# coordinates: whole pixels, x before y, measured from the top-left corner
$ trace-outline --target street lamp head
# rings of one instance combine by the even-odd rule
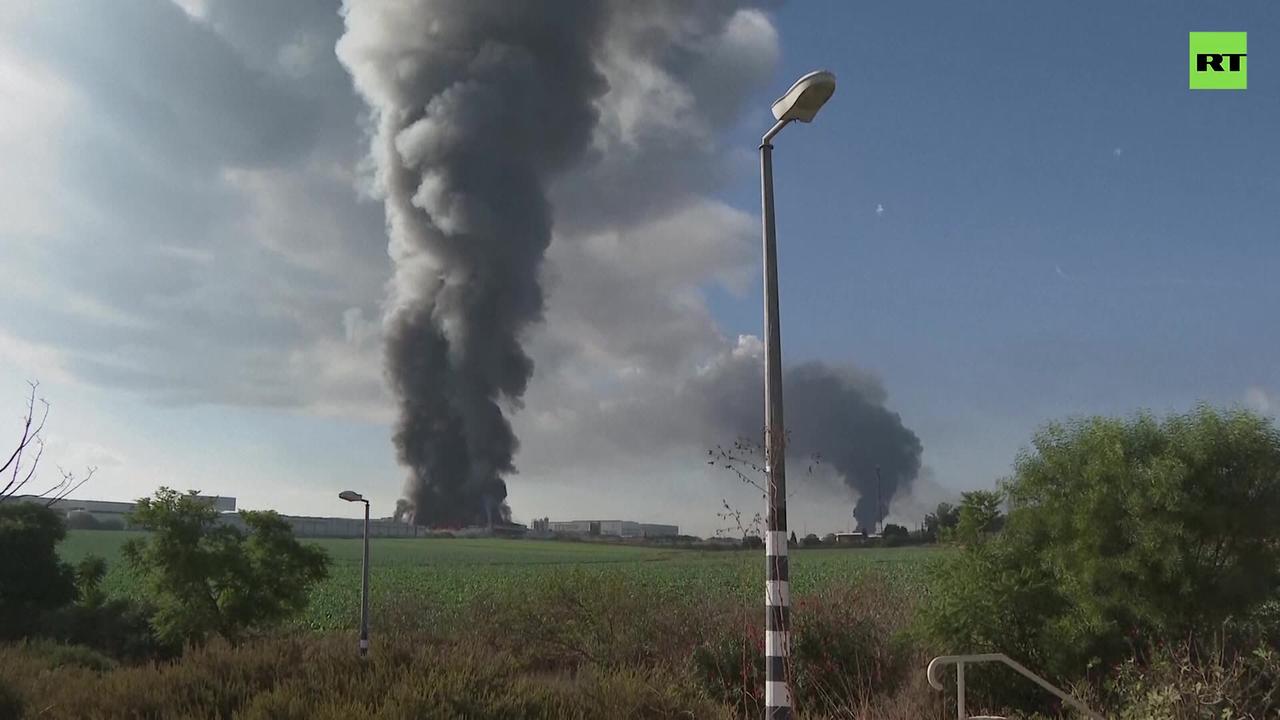
[[[796,120],[807,123],[811,121],[820,109],[835,91],[836,78],[830,71],[821,70],[806,74],[794,83],[772,106],[772,112],[775,118],[780,121]]]
[[[366,500],[360,494],[350,490],[340,492],[338,497],[343,500],[351,502],[362,502]]]

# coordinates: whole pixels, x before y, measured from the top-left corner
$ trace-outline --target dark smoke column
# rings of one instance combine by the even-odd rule
[[[542,317],[543,299],[538,273],[551,236],[551,211],[545,194],[548,178],[577,159],[590,141],[596,118],[593,101],[606,89],[591,60],[605,4],[588,0],[421,0],[417,1],[345,0],[346,30],[336,50],[372,110],[378,189],[384,195],[394,271],[385,319],[387,374],[400,408],[394,439],[400,461],[410,469],[407,491],[421,525],[460,525],[490,521],[506,511],[504,475],[512,473],[517,441],[502,408],[517,407],[533,370],[521,344],[521,332]]]

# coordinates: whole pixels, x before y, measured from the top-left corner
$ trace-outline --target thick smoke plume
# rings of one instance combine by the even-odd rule
[[[907,493],[920,471],[922,444],[914,432],[904,426],[899,415],[884,407],[884,393],[879,384],[837,371],[821,363],[809,363],[788,369],[784,377],[784,405],[794,408],[787,420],[793,455],[818,454],[840,474],[846,484],[859,495],[853,512],[858,527],[869,530],[886,517],[891,502],[900,490]]]
[[[604,25],[606,4],[590,0],[421,0],[417,1],[349,0],[344,5],[346,30],[336,50],[372,110],[379,189],[385,200],[394,272],[386,318],[386,370],[400,409],[394,439],[400,461],[410,469],[407,491],[419,525],[454,525],[491,522],[506,514],[504,475],[514,472],[513,459],[518,443],[503,408],[518,406],[534,367],[522,346],[522,333],[543,315],[543,295],[538,276],[551,236],[551,213],[546,184],[587,149],[597,120],[594,100],[606,89],[592,56]]]
[[[534,367],[522,344],[526,331],[543,316],[541,267],[553,233],[549,190],[554,180],[563,236],[648,224],[688,206],[689,188],[709,188],[711,158],[698,154],[718,129],[733,123],[749,87],[768,76],[777,42],[766,17],[733,0],[627,2],[599,0],[346,0],[338,53],[372,112],[378,191],[384,196],[394,270],[385,317],[387,375],[400,407],[395,439],[400,461],[410,470],[403,513],[428,526],[491,522],[505,516],[506,477],[518,446],[507,412],[519,406]],[[656,327],[638,309],[668,307],[670,287],[646,278],[627,293],[628,268],[684,278],[689,269],[650,261],[637,248],[590,263],[600,246],[571,242],[561,246],[559,271],[572,271],[582,293],[559,319],[616,353],[619,363],[646,368],[647,390],[603,404],[593,391],[581,400],[581,425],[572,430],[574,460],[615,447],[613,437],[650,449],[690,442],[722,442],[735,434],[758,438],[763,424],[759,341],[727,347],[711,324],[687,323],[688,305],[671,306],[677,332],[654,341]],[[858,497],[856,518],[864,528],[880,520],[895,495],[908,490],[920,468],[920,441],[886,406],[884,388],[871,376],[811,363],[789,369],[784,380],[792,456],[820,453]],[[681,367],[709,349],[718,359],[693,378],[680,382]],[[714,216],[718,230],[735,236],[734,214],[727,210]],[[656,232],[691,243],[679,222]],[[618,330],[631,317],[642,317],[648,325]],[[620,232],[632,243],[665,240]],[[566,408],[573,401],[563,393],[547,400]],[[727,265],[717,244],[714,267]]]
[[[789,483],[805,482],[794,470],[803,458],[816,455],[833,468],[858,498],[853,513],[859,528],[870,529],[885,518],[892,500],[900,493],[909,493],[921,469],[922,444],[916,434],[904,425],[899,415],[886,408],[887,394],[878,379],[864,372],[812,362],[788,368],[784,373],[784,405],[791,473]],[[762,403],[762,346],[756,338],[743,338],[732,352],[720,358],[685,389],[704,411],[709,427],[735,431],[740,436],[759,440],[764,421]]]

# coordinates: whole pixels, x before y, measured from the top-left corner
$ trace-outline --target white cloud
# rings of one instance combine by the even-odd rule
[[[61,156],[58,138],[67,116],[76,108],[74,91],[54,71],[5,45],[0,33],[0,155],[6,159],[0,167],[0,248],[7,252],[8,246],[31,242],[36,238],[57,233],[61,226],[54,198],[58,198],[57,173]]]
[[[29,341],[7,332],[0,326],[0,367],[6,368],[9,372],[33,381],[40,380],[53,383],[66,384],[74,384],[77,378],[67,369],[65,355],[55,347],[45,344]]]
[[[94,442],[71,441],[59,434],[51,434],[46,438],[45,454],[40,461],[46,472],[42,474],[49,477],[48,468],[61,468],[66,471],[75,473],[82,478],[85,468],[96,468],[104,472],[119,468],[127,464],[127,458],[119,451]]]
[[[1272,396],[1265,388],[1258,386],[1252,386],[1247,389],[1244,396],[1245,405],[1249,408],[1265,415],[1269,415],[1275,412],[1277,405]]]
[[[208,0],[171,0],[192,18],[198,20],[202,20],[206,18],[209,10],[208,5]]]

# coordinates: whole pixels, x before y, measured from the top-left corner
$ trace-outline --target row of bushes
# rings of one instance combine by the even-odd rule
[[[999,522],[957,522],[956,535],[964,545],[937,568],[925,598],[911,598],[878,577],[796,601],[792,677],[798,703],[808,717],[916,718],[937,714],[944,699],[923,689],[920,669],[929,654],[1002,651],[1088,699],[1098,709],[1118,718],[1260,718],[1277,716],[1280,679],[1280,442],[1269,421],[1251,414],[1200,409],[1187,415],[1086,420],[1045,428],[1004,486],[1009,511]],[[38,646],[9,647],[0,660],[16,667],[0,697],[13,708],[40,703],[42,717],[193,716],[323,717],[341,714],[381,717],[678,717],[756,716],[762,705],[763,651],[759,604],[684,596],[622,574],[560,577],[519,597],[488,598],[458,613],[434,615],[423,631],[380,638],[372,664],[360,666],[339,638],[256,636],[226,630],[229,619],[248,631],[263,629],[239,614],[262,604],[275,607],[267,621],[297,607],[298,594],[276,595],[264,582],[225,582],[227,603],[203,606],[182,581],[207,594],[207,573],[152,574],[151,587],[172,612],[194,608],[200,612],[163,617],[163,603],[149,625],[179,630],[186,640],[221,638],[169,664],[108,669],[66,649],[52,662]],[[245,556],[228,535],[207,546],[182,541],[191,525],[175,523],[153,557],[189,558],[171,569],[214,568],[238,557],[259,558],[251,579],[313,577],[307,562],[275,567],[287,535],[269,533]],[[970,670],[970,710],[1060,713],[1036,687],[999,668]],[[65,592],[68,572],[57,568],[41,575],[55,592]],[[51,692],[55,681],[89,689],[60,696]],[[146,567],[146,551],[129,555]],[[163,507],[182,499],[166,495]]]
[[[741,601],[724,603],[649,587],[620,572],[594,576],[590,584],[569,576],[535,589],[526,596],[484,600],[419,632],[375,634],[370,660],[361,663],[347,635],[271,634],[232,644],[217,637],[164,663],[121,664],[95,653],[41,642],[0,647],[8,690],[0,689],[0,717],[7,697],[11,707],[39,708],[40,718],[295,717],[453,718],[756,717],[763,710],[763,646],[758,605]],[[856,585],[798,600],[793,685],[808,717],[869,717],[902,720],[935,714],[943,701],[921,684],[922,657],[900,639],[913,604],[876,577]]]
[[[485,600],[413,632],[375,632],[371,657],[362,663],[350,634],[266,634],[233,644],[217,637],[165,663],[124,663],[88,650],[41,642],[0,646],[0,717],[31,715],[43,718],[294,717],[454,718],[553,717],[715,718],[759,717],[763,703],[763,646],[758,605],[747,601],[725,603],[650,587],[618,571],[582,584],[569,577],[532,590],[527,596]],[[795,599],[792,680],[802,717],[900,720],[937,717],[955,705],[953,692],[935,693],[924,682],[925,653],[916,601],[873,574],[855,584]],[[1280,660],[1260,641],[1250,652],[1182,643],[1147,644],[1097,683],[1077,682],[1072,689],[1108,716],[1127,719],[1272,717]],[[1037,708],[1047,716],[1058,716],[1058,709],[1019,697],[1005,702],[991,694],[992,687],[1035,689],[1022,679],[1002,676],[997,667],[970,668],[970,711],[992,710],[1023,718],[1017,708]]]

